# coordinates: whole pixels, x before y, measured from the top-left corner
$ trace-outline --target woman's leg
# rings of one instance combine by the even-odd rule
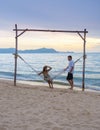
[[[51,88],[51,84],[49,80],[48,83],[50,88]]]
[[[54,81],[50,80],[51,86],[52,89],[53,87],[53,82]]]

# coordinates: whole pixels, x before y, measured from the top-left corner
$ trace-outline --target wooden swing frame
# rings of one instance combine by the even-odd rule
[[[15,66],[14,71],[14,86],[16,86],[16,82],[17,78],[16,80],[17,74],[17,62],[18,48],[18,38],[23,34],[28,31],[41,32],[52,32],[55,33],[53,32],[66,33],[76,33],[80,36],[83,41],[83,66],[82,81],[82,91],[86,90],[85,89],[85,66],[86,52],[86,35],[88,32],[85,28],[84,31],[77,31],[63,30],[53,30],[39,29],[19,29],[17,28],[17,24],[15,24],[15,29],[12,30],[15,31],[15,64],[14,68]],[[82,35],[83,33],[83,37]]]

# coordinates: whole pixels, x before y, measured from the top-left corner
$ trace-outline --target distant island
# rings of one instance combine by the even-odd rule
[[[56,49],[50,48],[38,48],[40,49],[36,49],[22,50],[18,50],[18,53],[75,53],[71,51],[62,52],[54,50]],[[15,48],[0,48],[0,53],[15,53]]]

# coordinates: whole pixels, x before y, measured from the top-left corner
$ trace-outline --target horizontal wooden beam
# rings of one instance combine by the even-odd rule
[[[63,30],[50,30],[38,29],[16,29],[18,30],[14,29],[12,30],[15,31],[22,31],[26,30],[27,31],[31,31],[44,32],[56,32],[69,33],[88,33],[88,31],[75,31]]]

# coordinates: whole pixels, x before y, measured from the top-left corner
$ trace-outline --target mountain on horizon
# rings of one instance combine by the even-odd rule
[[[36,49],[22,50],[18,50],[18,53],[57,53],[59,52],[54,49],[50,48],[38,48],[40,49]],[[15,48],[0,48],[0,53],[15,53]]]
[[[22,50],[18,50],[18,53],[25,53],[23,54],[28,53],[75,53],[71,51],[62,52],[60,51],[56,51],[55,49],[51,48],[40,48],[38,49],[34,49]],[[8,53],[15,53],[15,48],[0,48],[0,53],[5,53],[3,54]]]
[[[58,53],[55,49],[49,48],[38,48],[40,49],[28,50],[19,50],[19,53]]]
[[[0,48],[0,53],[14,53],[15,52],[15,48]]]

